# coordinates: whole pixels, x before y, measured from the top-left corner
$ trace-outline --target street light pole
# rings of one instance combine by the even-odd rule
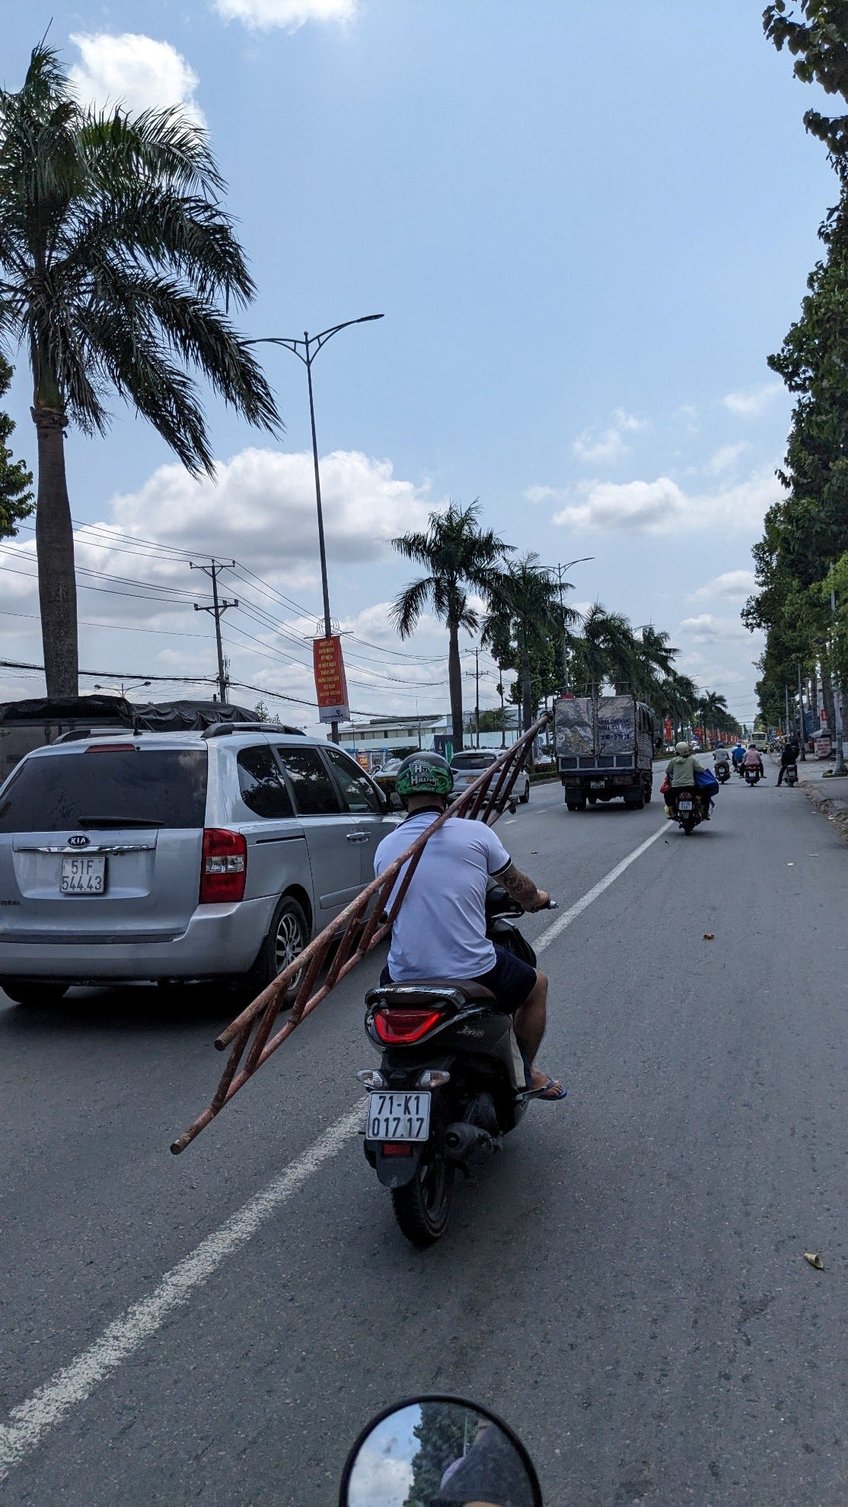
[[[302,338],[288,337],[263,337],[245,343],[252,345],[266,343],[282,346],[292,352],[306,367],[307,375],[314,473],[323,605],[324,635],[330,637],[332,630],[323,514],[312,376],[312,363],[324,344],[340,331],[358,323],[375,321],[383,318],[383,314],[372,314],[343,322],[312,336],[305,330]],[[331,724],[331,738],[334,743],[339,743],[339,722],[334,720]]]
[[[832,653],[833,668],[836,673],[832,675],[832,689],[834,709],[834,725],[835,757],[834,766],[831,772],[832,777],[848,777],[848,768],[844,763],[843,746],[844,729],[843,724],[842,687],[838,672],[836,654]],[[835,622],[836,618],[836,598],[833,584],[831,584],[830,597],[833,643],[835,650],[836,644]]]
[[[549,569],[556,572],[558,584],[562,626],[562,645],[561,649],[562,659],[563,691],[568,692],[568,670],[567,637],[565,628],[563,590],[568,583],[564,581],[564,573],[575,564],[589,562],[597,557],[580,557],[563,564],[558,563]]]

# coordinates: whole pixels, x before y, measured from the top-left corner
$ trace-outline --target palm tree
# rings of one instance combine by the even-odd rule
[[[704,735],[705,740],[714,738],[716,734],[731,734],[736,732],[738,724],[728,709],[726,699],[723,695],[711,691],[702,693],[698,700],[696,710]]]
[[[655,709],[661,717],[671,722],[675,740],[695,714],[698,698],[697,688],[690,678],[677,672],[672,669],[667,677],[659,682],[654,702]]]
[[[636,658],[635,639],[629,620],[622,614],[609,611],[596,601],[584,616],[582,633],[574,640],[574,654],[575,664],[572,679],[576,685],[584,684],[590,692],[607,681],[618,687],[625,685],[630,688],[634,681]]]
[[[148,420],[192,473],[215,472],[205,418],[191,371],[201,371],[216,392],[253,423],[273,431],[279,424],[273,397],[257,363],[218,305],[247,304],[255,290],[230,220],[217,203],[223,184],[204,133],[179,108],[146,111],[133,119],[119,108],[109,115],[78,104],[56,53],[42,43],[33,51],[22,90],[0,93],[0,335],[25,345],[31,366],[38,461],[36,537],[47,694],[76,694],[78,670],[77,625],[73,538],[63,442],[69,422],[88,434],[108,429],[105,393],[110,386]]]
[[[511,549],[492,530],[482,530],[479,525],[480,507],[477,500],[464,509],[452,502],[444,512],[430,514],[426,533],[414,532],[393,539],[392,544],[401,555],[425,567],[429,573],[404,588],[391,609],[391,616],[402,639],[413,632],[427,603],[431,600],[436,614],[447,625],[449,637],[448,671],[453,743],[455,752],[463,748],[462,688],[459,636],[460,627],[473,634],[479,627],[479,614],[468,602],[469,587],[489,600],[498,598],[501,587],[504,557]]]
[[[522,725],[524,732],[533,724],[536,700],[533,694],[534,677],[542,695],[549,694],[561,681],[558,650],[567,626],[579,622],[579,613],[560,602],[560,586],[550,571],[538,565],[538,554],[531,552],[510,564],[501,581],[499,598],[484,625],[483,641],[491,644],[499,666],[520,670]],[[563,582],[563,589],[571,584]]]
[[[635,674],[634,693],[650,704],[655,705],[660,683],[673,671],[673,662],[680,650],[670,644],[670,635],[649,623],[642,626],[641,635],[634,641],[635,659]]]

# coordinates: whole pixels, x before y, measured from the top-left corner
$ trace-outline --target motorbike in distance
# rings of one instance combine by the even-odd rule
[[[455,1179],[459,1171],[469,1178],[469,1160],[499,1150],[504,1136],[517,1126],[532,1099],[542,1090],[530,1088],[530,1069],[517,1043],[512,1016],[500,1008],[495,996],[481,984],[467,980],[435,979],[378,986],[366,994],[365,1033],[382,1054],[379,1069],[361,1070],[356,1077],[369,1091],[364,1151],[380,1182],[390,1190],[395,1218],[405,1237],[421,1248],[437,1241],[447,1228]],[[486,899],[487,937],[535,967],[535,952],[513,923],[524,911],[501,887],[492,884]]]
[[[730,778],[730,769],[727,762],[722,761],[715,765],[715,772],[717,780],[722,784],[728,782]]]
[[[784,766],[783,783],[794,787],[798,782],[798,774],[797,763],[792,763]]]
[[[744,777],[747,785],[754,786],[764,777],[761,766],[745,766],[744,771]]]

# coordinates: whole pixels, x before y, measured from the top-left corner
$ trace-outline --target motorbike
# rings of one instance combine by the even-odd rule
[[[493,1412],[465,1399],[446,1395],[422,1395],[400,1401],[383,1410],[367,1424],[352,1447],[343,1470],[338,1507],[374,1507],[377,1474],[380,1480],[379,1500],[383,1507],[404,1507],[408,1503],[437,1503],[442,1507],[468,1502],[509,1503],[509,1507],[543,1507],[543,1497],[536,1469],[521,1438]],[[390,1468],[380,1472],[381,1463]]]
[[[469,1162],[500,1150],[503,1137],[515,1128],[540,1090],[531,1088],[529,1067],[519,1048],[511,1015],[501,1010],[493,994],[478,982],[435,979],[375,987],[366,994],[365,1033],[382,1054],[379,1069],[362,1070],[355,1076],[369,1091],[364,1151],[381,1184],[390,1189],[394,1214],[403,1235],[422,1248],[437,1242],[447,1228],[456,1174],[470,1178]],[[501,887],[491,886],[486,901],[487,936],[535,967],[535,952],[513,923],[524,911]]]
[[[797,764],[793,763],[784,767],[783,783],[794,787],[798,781],[798,773]]]
[[[683,788],[676,794],[674,812],[676,818],[685,835],[689,836],[704,819],[702,803],[694,788]]]
[[[754,786],[758,783],[762,776],[762,772],[758,766],[746,766],[744,770],[744,775],[746,783],[750,786]]]
[[[722,784],[728,782],[730,778],[730,772],[729,765],[725,762],[720,762],[715,767],[715,772],[717,780]]]

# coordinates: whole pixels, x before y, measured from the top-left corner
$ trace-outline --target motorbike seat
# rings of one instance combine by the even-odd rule
[[[370,1006],[380,1004],[398,1007],[420,1008],[439,1000],[448,1000],[459,1008],[468,1003],[496,1003],[496,997],[488,988],[472,980],[425,979],[379,986],[368,991],[365,1002]]]

